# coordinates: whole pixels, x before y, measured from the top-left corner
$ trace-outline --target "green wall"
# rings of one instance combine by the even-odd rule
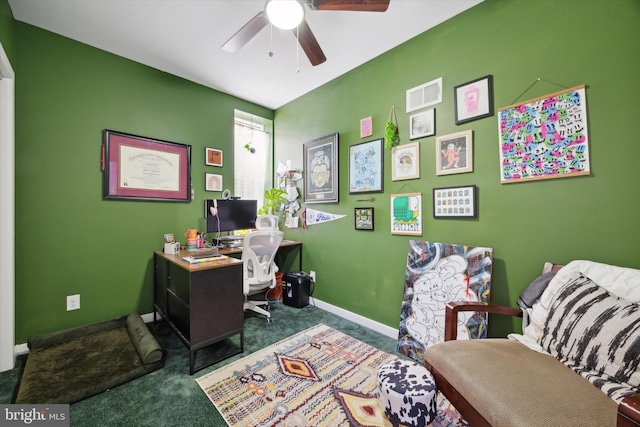
[[[304,241],[303,270],[316,270],[318,278],[314,297],[393,327],[398,326],[409,237],[389,234],[390,193],[422,191],[425,223],[422,240],[494,247],[495,254],[492,302],[513,304],[524,287],[537,275],[544,261],[567,262],[573,259],[587,259],[640,268],[635,246],[639,231],[635,217],[640,205],[637,161],[640,151],[631,125],[640,114],[636,99],[638,91],[640,2],[635,0],[546,2],[489,0],[275,111],[276,162],[292,159],[294,166],[302,167],[302,143],[324,135],[340,132],[340,204],[314,204],[309,207],[347,215],[345,219],[303,229],[286,229],[287,237]],[[179,236],[188,228],[202,227],[202,200],[218,193],[204,193],[204,146],[225,149],[224,177],[227,188],[232,179],[233,108],[274,119],[272,111],[11,19],[6,0],[0,0],[0,38],[16,72],[16,343],[24,343],[29,336],[99,321],[134,311],[149,313],[152,309],[151,251],[162,247],[162,233],[172,232]],[[496,116],[458,126],[454,124],[452,86],[486,75],[493,74],[496,107],[508,106],[539,77],[566,86],[587,85],[591,166],[590,176],[500,186]],[[445,100],[436,106],[436,135],[474,129],[474,173],[436,177],[434,137],[421,139],[421,179],[392,182],[387,166],[383,193],[375,193],[375,232],[353,230],[353,207],[366,205],[348,194],[348,145],[381,137],[392,105],[397,107],[402,143],[408,143],[405,90],[443,76]],[[189,203],[102,201],[100,159],[102,130],[107,128],[191,145],[195,200]],[[435,220],[430,217],[431,188],[471,184],[479,186],[479,216],[477,220]],[[541,82],[521,97],[521,101],[559,90],[557,86]],[[373,115],[375,136],[360,140],[358,128],[360,119]],[[499,317],[491,320],[490,334],[500,336],[516,325]],[[81,294],[81,310],[66,312],[66,295]]]
[[[595,1],[569,0],[550,2],[488,0],[477,6],[275,111],[276,160],[292,158],[295,166],[302,167],[302,143],[338,131],[340,135],[340,203],[307,205],[309,207],[347,216],[343,219],[288,232],[288,237],[304,241],[303,269],[318,273],[314,297],[393,327],[398,327],[409,237],[390,235],[390,194],[415,191],[423,193],[423,241],[493,247],[494,251],[492,302],[514,305],[521,291],[539,274],[545,260],[563,264],[577,258],[640,268],[637,249],[640,197],[638,160],[640,148],[632,125],[640,115],[638,100],[640,59],[640,3],[636,0]],[[499,159],[496,115],[457,126],[454,120],[452,87],[488,74],[493,74],[495,106],[502,107],[563,89],[542,81],[520,96],[538,77],[568,87],[586,84],[591,165],[591,176],[500,185],[499,180]],[[348,147],[353,144],[382,137],[391,106],[396,106],[402,143],[409,143],[405,90],[443,76],[444,100],[436,106],[436,136],[420,139],[421,177],[417,180],[391,182],[390,153],[386,149],[384,193],[371,194],[375,202],[356,202],[362,195],[348,195]],[[474,172],[442,176],[435,175],[435,137],[472,128],[474,145]],[[479,187],[479,218],[472,220],[432,219],[432,188],[472,184]],[[372,205],[375,209],[375,231],[354,231],[353,208]],[[519,323],[497,317],[490,320],[490,335],[502,336]],[[364,139],[359,138],[359,120],[372,115],[375,135]]]
[[[152,251],[163,247],[163,233],[173,233],[182,241],[187,228],[204,228],[203,200],[221,195],[204,191],[204,172],[223,173],[226,188],[233,185],[233,117],[235,108],[272,119],[272,111],[20,22],[15,21],[16,77],[16,343],[24,343],[29,336],[86,324],[137,311],[143,314],[152,312]],[[189,203],[102,200],[101,144],[103,128],[192,145],[192,174],[195,199]],[[204,146],[224,149],[225,156],[223,169],[204,165]],[[81,310],[66,312],[66,295],[81,294]]]
[[[7,0],[0,0],[0,41],[10,61],[13,62],[14,57],[13,54],[13,28],[14,22],[12,13]]]

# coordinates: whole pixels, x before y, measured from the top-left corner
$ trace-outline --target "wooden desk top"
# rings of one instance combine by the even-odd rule
[[[233,247],[231,248],[224,248],[218,249],[217,252],[228,257],[221,260],[217,260],[200,263],[191,264],[183,260],[182,257],[188,256],[196,254],[215,253],[217,250],[211,249],[204,249],[196,251],[189,251],[185,248],[181,248],[180,253],[176,254],[165,254],[162,249],[154,251],[154,253],[174,264],[179,266],[184,269],[191,272],[205,270],[214,268],[225,267],[237,264],[242,264],[241,260],[229,255],[242,254],[242,247]],[[288,240],[283,240],[279,247],[298,246],[303,244],[301,242]]]
[[[198,254],[202,254],[210,252],[215,254],[215,250],[203,251],[190,251],[182,248],[178,254],[166,254],[161,250],[154,251],[155,254],[184,269],[191,272],[211,269],[216,268],[225,267],[243,263],[240,259],[229,257],[223,259],[199,263],[191,264],[183,260],[182,257]]]

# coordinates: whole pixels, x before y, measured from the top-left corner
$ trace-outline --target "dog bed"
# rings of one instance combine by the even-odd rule
[[[94,324],[29,338],[27,343],[30,350],[21,379],[15,403],[43,404],[48,403],[74,403],[154,371],[165,365],[165,352],[137,312],[128,315]]]

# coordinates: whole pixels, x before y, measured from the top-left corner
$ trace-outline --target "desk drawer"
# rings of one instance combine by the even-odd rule
[[[169,268],[170,268],[170,276],[169,280],[168,287],[173,292],[186,303],[189,304],[190,302],[190,296],[191,276],[189,272],[175,265],[171,264]]]
[[[176,296],[171,290],[167,294],[167,310],[169,319],[180,332],[186,340],[190,341],[190,310],[189,305]]]

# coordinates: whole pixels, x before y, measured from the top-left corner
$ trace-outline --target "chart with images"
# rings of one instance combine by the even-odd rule
[[[442,188],[437,188],[433,190],[434,217],[476,217],[475,198],[475,186],[468,186],[466,187]]]

